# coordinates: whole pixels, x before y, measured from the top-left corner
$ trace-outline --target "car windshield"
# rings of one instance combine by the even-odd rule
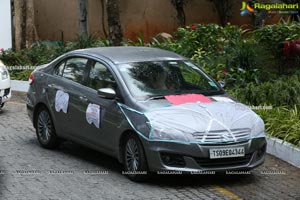
[[[119,69],[126,84],[130,91],[133,96],[139,100],[145,100],[151,98],[162,98],[167,95],[182,94],[192,94],[190,93],[208,95],[224,94],[223,90],[209,77],[196,66],[192,62],[184,60],[178,61],[153,61],[129,63],[123,64],[119,64]]]

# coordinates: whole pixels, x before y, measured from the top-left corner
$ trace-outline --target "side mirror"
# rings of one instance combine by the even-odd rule
[[[98,90],[97,93],[101,98],[112,99],[114,99],[116,97],[116,93],[115,90],[114,90],[111,88],[102,88]]]
[[[221,87],[224,88],[226,84],[227,83],[223,80],[219,80],[218,82]]]

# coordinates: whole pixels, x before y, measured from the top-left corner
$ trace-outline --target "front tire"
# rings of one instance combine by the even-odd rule
[[[41,107],[38,111],[37,115],[36,124],[36,132],[37,138],[41,146],[48,149],[52,149],[56,148],[59,144],[59,140],[56,134],[55,129],[52,118],[49,112],[45,107]]]
[[[125,172],[127,176],[130,180],[139,182],[145,180],[149,177],[147,173],[148,173],[148,167],[147,163],[146,158],[142,144],[140,140],[136,134],[130,133],[126,138],[123,147],[123,160]]]

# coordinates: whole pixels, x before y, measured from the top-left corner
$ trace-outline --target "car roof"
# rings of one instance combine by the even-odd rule
[[[156,48],[144,47],[124,46],[122,47],[105,47],[91,48],[72,51],[71,53],[80,53],[97,57],[104,57],[108,59],[112,62],[116,64],[135,62],[151,61],[172,60],[184,60],[188,59],[178,54],[168,51]]]

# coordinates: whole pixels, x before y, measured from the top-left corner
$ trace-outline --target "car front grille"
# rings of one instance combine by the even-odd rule
[[[253,153],[249,154],[247,154],[243,157],[225,158],[216,159],[202,158],[194,158],[194,159],[198,164],[200,166],[204,168],[212,168],[227,167],[231,167],[247,165],[251,160]]]
[[[228,143],[245,141],[249,140],[251,132],[251,130],[249,129],[233,129],[229,131],[225,130],[209,131],[208,133],[204,132],[199,132],[193,133],[193,137],[195,138],[197,142],[210,143]]]

